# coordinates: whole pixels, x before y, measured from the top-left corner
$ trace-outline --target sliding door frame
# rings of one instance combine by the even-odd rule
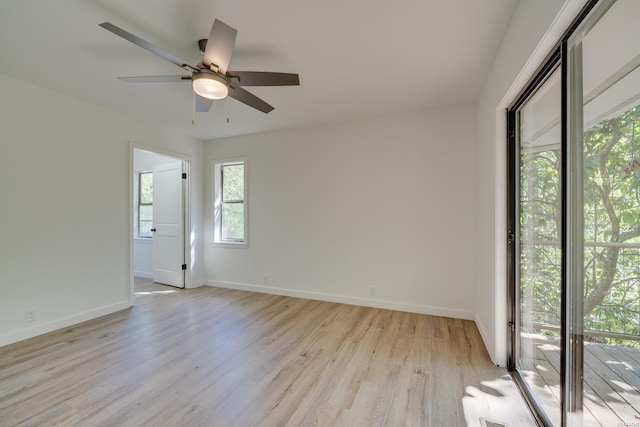
[[[507,232],[508,334],[509,340],[507,366],[515,382],[520,389],[537,423],[543,426],[553,426],[518,367],[520,341],[519,265],[520,261],[519,192],[520,149],[518,111],[541,86],[557,67],[561,67],[561,205],[562,224],[560,234],[561,246],[561,313],[560,386],[562,426],[571,426],[570,414],[582,409],[582,373],[583,365],[582,306],[573,302],[576,289],[570,289],[582,280],[575,276],[577,267],[582,275],[582,252],[577,257],[574,250],[571,255],[566,249],[576,241],[576,233],[581,234],[582,217],[571,222],[570,218],[577,215],[576,209],[581,201],[581,195],[571,194],[567,191],[581,175],[578,164],[581,159],[581,153],[576,153],[575,144],[570,144],[569,137],[576,134],[568,126],[581,123],[575,115],[583,112],[573,111],[576,100],[575,88],[568,88],[569,73],[577,73],[575,51],[573,56],[574,64],[569,64],[568,40],[600,0],[590,0],[584,7],[514,102],[507,110]]]
[[[528,83],[525,89],[507,111],[507,149],[508,159],[507,200],[508,206],[507,229],[507,242],[508,294],[509,314],[508,323],[509,331],[508,362],[507,366],[514,380],[522,392],[523,397],[538,425],[552,426],[551,422],[541,405],[535,397],[518,366],[520,342],[520,297],[518,284],[520,283],[519,265],[520,259],[520,228],[519,224],[520,210],[519,172],[521,167],[520,160],[520,143],[518,130],[520,121],[519,110],[538,90],[561,64],[561,50],[558,44],[536,72],[533,79]]]

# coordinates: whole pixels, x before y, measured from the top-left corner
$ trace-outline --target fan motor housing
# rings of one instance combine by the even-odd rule
[[[205,55],[204,54],[208,40],[209,39],[200,39],[199,41],[198,39],[198,44],[199,50],[201,55]]]

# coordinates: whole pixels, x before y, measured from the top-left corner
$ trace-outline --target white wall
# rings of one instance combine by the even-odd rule
[[[202,212],[202,142],[150,126],[109,110],[5,76],[0,75],[0,205],[0,346],[97,316],[128,307],[130,298],[130,141],[194,157],[191,173],[196,176],[192,190],[192,222],[201,236]],[[202,260],[200,254],[195,260],[193,276],[202,282]],[[36,322],[26,323],[24,312],[28,309],[36,309]]]
[[[495,59],[478,101],[477,115],[478,131],[478,175],[476,179],[476,227],[479,233],[477,243],[478,274],[477,279],[476,322],[493,361],[500,365],[506,365],[507,343],[506,223],[506,109],[515,99],[518,93],[541,64],[584,4],[584,0],[538,0],[519,2]]]
[[[446,108],[318,127],[258,134],[206,142],[205,272],[207,284],[472,319],[475,308],[475,255],[476,241],[474,196],[476,172],[475,110],[467,106],[459,108]],[[212,160],[246,156],[248,163],[249,217],[249,247],[244,249],[212,247]],[[370,287],[375,287],[375,296],[370,296]],[[269,283],[263,283],[266,273]]]
[[[134,268],[133,275],[136,277],[151,279],[153,278],[153,240],[150,238],[134,238]]]

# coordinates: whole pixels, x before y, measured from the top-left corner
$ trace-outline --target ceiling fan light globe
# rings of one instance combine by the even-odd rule
[[[193,79],[192,84],[194,92],[204,98],[215,100],[224,99],[228,94],[228,88],[225,83],[216,78],[216,76],[204,74],[197,74]]]

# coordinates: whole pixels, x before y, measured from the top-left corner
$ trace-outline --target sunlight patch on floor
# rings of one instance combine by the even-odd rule
[[[164,291],[142,291],[134,292],[135,295],[149,295],[164,294],[168,294],[175,293],[178,291],[174,290],[168,290]]]
[[[492,420],[498,420],[509,425],[524,426],[535,426],[527,408],[521,398],[518,390],[508,374],[497,379],[481,381],[480,387],[470,386],[465,387],[465,396],[462,400],[466,422],[468,426],[475,426],[480,425],[480,418],[485,417]]]

